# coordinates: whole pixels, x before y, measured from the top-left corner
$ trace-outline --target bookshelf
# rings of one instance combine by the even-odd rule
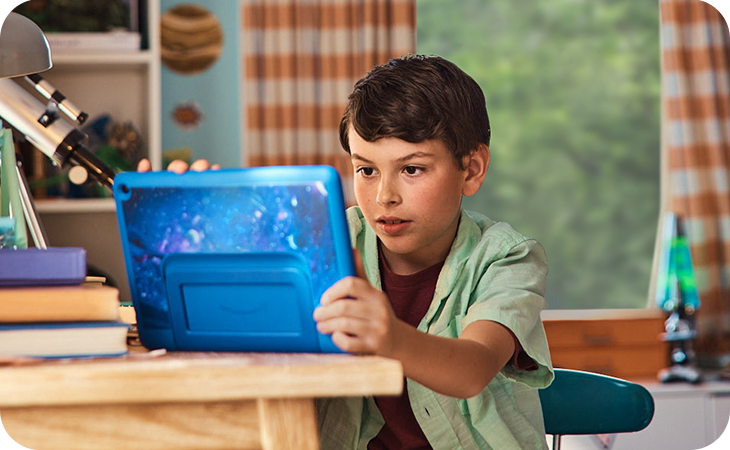
[[[141,134],[146,156],[150,159],[155,170],[161,169],[161,121],[160,90],[159,0],[149,0],[140,3],[146,8],[147,20],[147,29],[149,48],[135,51],[102,51],[94,50],[58,51],[52,52],[53,68],[40,74],[77,106],[90,115],[90,120],[104,113],[110,114],[115,121],[132,122]],[[130,302],[113,198],[85,198],[81,199],[36,199],[35,203],[48,236],[49,245],[86,248],[88,264],[114,279],[120,290],[120,300]]]
[[[148,0],[147,5],[149,49],[133,51],[88,51],[84,50],[68,51],[56,51],[52,53],[53,68],[40,74],[63,93],[81,109],[89,114],[91,119],[108,112],[117,121],[131,121],[142,134],[147,154],[156,170],[160,168],[161,160],[160,68],[159,23],[159,0]]]

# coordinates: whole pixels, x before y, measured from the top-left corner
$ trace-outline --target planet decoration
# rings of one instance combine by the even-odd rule
[[[172,71],[188,75],[198,74],[207,70],[218,60],[222,52],[224,40],[223,30],[216,16],[206,8],[196,4],[184,3],[168,9],[161,17],[160,22],[161,44],[161,58],[164,65]]]

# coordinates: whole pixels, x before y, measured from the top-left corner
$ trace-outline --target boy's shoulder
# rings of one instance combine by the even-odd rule
[[[446,262],[457,266],[468,265],[476,271],[482,271],[496,261],[507,259],[543,266],[547,266],[547,257],[542,246],[538,241],[515,230],[507,222],[496,222],[479,213],[463,210],[458,233]]]
[[[517,231],[509,224],[505,222],[498,222],[490,219],[482,214],[472,211],[463,210],[460,225],[459,235],[468,235],[466,236],[457,236],[457,240],[463,237],[473,245],[477,245],[477,243],[495,245],[504,248],[508,250],[518,245],[528,242],[533,242],[539,245],[536,240]]]

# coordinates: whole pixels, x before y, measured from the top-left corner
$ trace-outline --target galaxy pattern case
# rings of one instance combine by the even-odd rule
[[[312,314],[323,292],[342,277],[355,274],[340,177],[331,166],[284,166],[235,169],[177,174],[172,172],[122,173],[115,177],[114,194],[125,262],[141,341],[147,347],[174,350],[309,352],[340,352],[328,336],[318,333]]]

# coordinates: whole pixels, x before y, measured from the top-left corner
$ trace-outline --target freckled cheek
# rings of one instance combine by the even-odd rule
[[[409,203],[413,205],[427,205],[430,207],[435,204],[438,200],[437,196],[432,195],[428,192],[421,190],[411,190],[409,197]]]
[[[448,185],[441,184],[441,188],[422,190],[416,194],[418,197],[418,204],[425,205],[429,205],[427,215],[431,216],[435,215],[442,216],[451,216],[454,212],[460,208],[461,202],[461,193],[449,188]],[[434,205],[439,205],[437,209],[434,209]]]
[[[446,206],[453,202],[453,192],[441,183],[437,187],[426,189],[416,189],[412,194],[414,199],[416,199],[421,204]]]

